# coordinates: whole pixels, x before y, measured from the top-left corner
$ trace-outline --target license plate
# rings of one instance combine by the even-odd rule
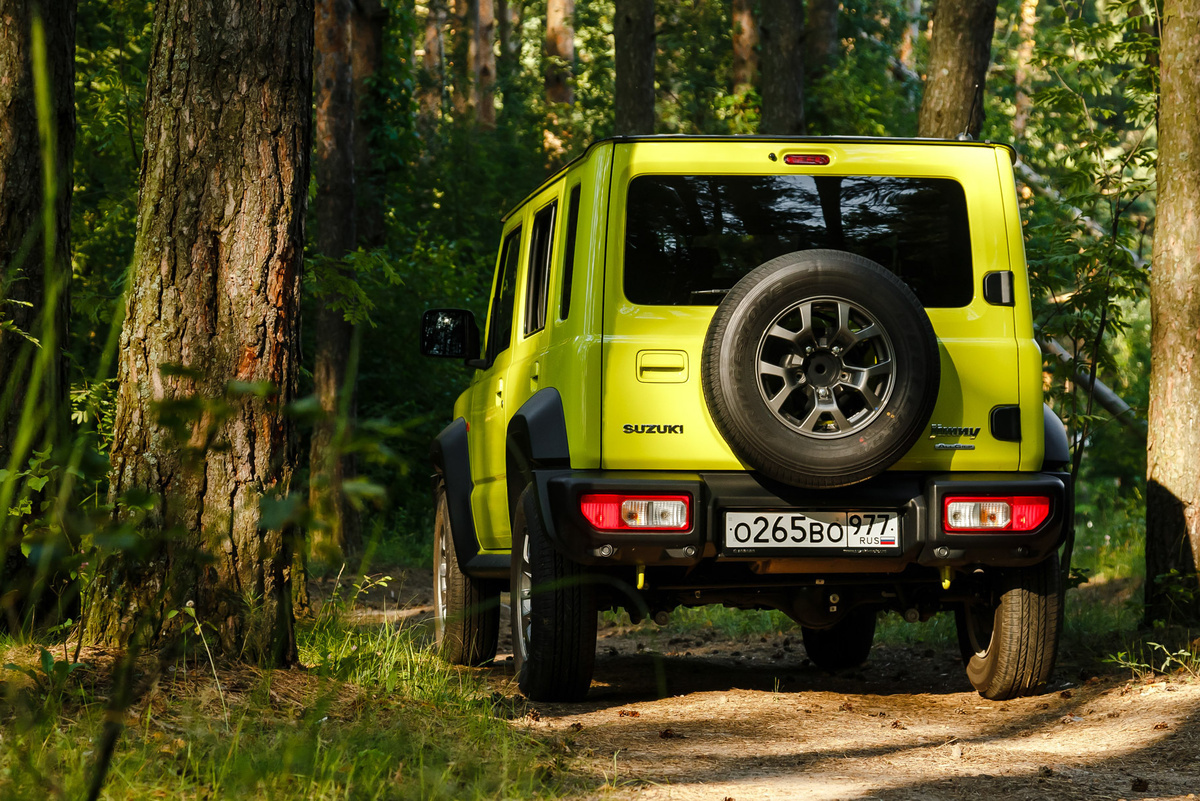
[[[727,512],[725,516],[725,551],[737,554],[761,551],[818,548],[862,549],[899,548],[898,514],[888,511],[750,511],[746,512]]]

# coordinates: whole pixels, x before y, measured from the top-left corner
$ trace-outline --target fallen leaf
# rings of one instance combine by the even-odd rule
[[[1069,690],[1064,690],[1058,695],[1064,699],[1068,699],[1072,697],[1073,693]]]
[[[640,712],[636,710],[618,710],[618,717],[640,717]]]
[[[846,701],[847,702],[843,702],[839,708],[840,711],[853,711],[853,706],[850,702]]]
[[[573,731],[580,731],[584,728],[583,724],[579,722],[575,722],[569,727]]]
[[[1170,728],[1169,723],[1165,722],[1161,722],[1156,724],[1153,728],[1155,730],[1166,730]]]
[[[891,728],[896,729],[903,730],[907,729],[907,726],[903,724],[900,720],[896,720],[891,724]]]

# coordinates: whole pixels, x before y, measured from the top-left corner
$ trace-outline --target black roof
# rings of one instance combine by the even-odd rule
[[[697,142],[727,142],[756,141],[788,143],[880,143],[887,144],[948,145],[971,147],[999,147],[1005,149],[1014,164],[1017,160],[1017,153],[1012,145],[984,140],[955,140],[935,138],[854,136],[777,136],[761,134],[745,135],[712,135],[667,134],[663,135],[625,135],[609,137],[593,141],[583,152],[551,175],[502,217],[502,222],[507,220],[547,186],[557,180],[579,162],[586,158],[592,149],[606,143],[618,144],[640,142],[682,141]]]

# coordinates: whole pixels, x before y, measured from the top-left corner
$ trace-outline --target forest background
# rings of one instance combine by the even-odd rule
[[[357,0],[318,4],[315,41],[314,150],[304,247],[298,384],[287,410],[301,437],[288,493],[263,502],[264,527],[307,532],[292,569],[322,575],[344,563],[425,564],[433,525],[426,452],[468,376],[461,366],[423,361],[416,348],[419,314],[432,306],[462,306],[485,313],[502,214],[592,141],[616,133],[748,134],[759,133],[858,136],[967,135],[1017,146],[1023,215],[1039,333],[1047,354],[1047,398],[1069,427],[1078,480],[1077,521],[1084,549],[1119,543],[1151,580],[1168,576],[1157,617],[1194,614],[1198,601],[1190,558],[1145,569],[1140,563],[1146,528],[1146,420],[1150,394],[1149,262],[1155,229],[1160,10],[1139,0],[884,1],[654,0]],[[139,186],[143,194],[156,7],[140,0],[79,0],[74,21],[74,146],[69,165],[69,321],[62,330],[70,422],[43,441],[1,452],[9,630],[22,632],[37,621],[105,641],[105,632],[78,620],[104,560],[129,548],[130,530],[111,523],[154,507],[155,501],[109,485],[119,390],[117,343],[139,228]],[[955,120],[924,120],[937,24],[953,24],[948,8],[963,11],[962,28]],[[198,394],[163,412],[169,427],[224,413]],[[20,326],[7,272],[2,342],[36,339],[38,328]],[[23,570],[49,588],[23,607],[11,592]],[[270,387],[249,383],[233,388],[236,397],[268,395]],[[637,34],[634,64],[613,40]],[[12,414],[16,390],[7,377],[0,408]],[[302,582],[297,582],[295,608],[307,611]],[[620,82],[641,74],[640,96]],[[970,27],[987,35],[972,53]],[[1098,379],[1119,398],[1091,391]]]

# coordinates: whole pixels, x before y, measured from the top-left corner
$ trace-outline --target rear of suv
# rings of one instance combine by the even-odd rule
[[[953,610],[969,679],[983,696],[1000,699],[1038,691],[1053,668],[1061,616],[1060,548],[1073,524],[1066,432],[1042,400],[1042,358],[1035,339],[1010,148],[988,143],[844,138],[628,137],[598,141],[506,215],[484,332],[465,310],[438,309],[425,313],[422,348],[429,355],[464,359],[475,374],[432,449],[436,473],[435,580],[439,642],[451,662],[479,665],[495,657],[502,591],[510,590],[514,656],[522,691],[538,701],[582,699],[591,683],[598,609],[625,608],[636,621],[687,604],[782,610],[800,624],[808,657],[827,670],[855,666],[867,659],[879,611],[894,610],[913,622]]]

